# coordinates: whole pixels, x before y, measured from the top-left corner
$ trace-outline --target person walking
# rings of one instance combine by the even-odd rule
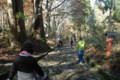
[[[83,58],[84,54],[85,44],[85,42],[81,37],[77,43],[76,48],[78,56],[79,62],[81,64],[85,63],[84,62]]]
[[[70,39],[70,45],[72,49],[73,43],[73,38]]]
[[[60,52],[60,48],[63,47],[63,41],[61,37],[59,37],[56,39],[56,43],[57,47],[59,53]]]
[[[34,46],[32,42],[30,41],[25,41],[22,46],[19,54],[18,54],[14,57],[12,66],[10,70],[9,76],[7,80],[13,80],[13,79],[16,73],[18,76],[18,80],[38,80],[37,77],[38,75],[42,77],[43,80],[48,80],[48,75],[45,73],[43,71],[39,65],[36,60],[32,55],[34,51]]]
[[[56,40],[56,44],[58,52],[60,52],[60,40],[59,36]]]

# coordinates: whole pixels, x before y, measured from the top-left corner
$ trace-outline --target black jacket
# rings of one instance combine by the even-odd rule
[[[13,61],[13,63],[10,71],[9,78],[11,80],[12,80],[14,76],[17,72],[18,71],[24,72],[27,73],[35,71],[41,76],[44,76],[44,73],[41,68],[38,64],[36,60],[36,59],[31,56],[22,56],[18,54],[19,55],[16,55]]]

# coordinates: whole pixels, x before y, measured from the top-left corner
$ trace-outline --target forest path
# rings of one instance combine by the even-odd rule
[[[43,70],[49,74],[50,80],[105,80],[97,71],[91,68],[90,67],[87,63],[82,64],[82,65],[77,62],[78,61],[78,57],[76,52],[74,48],[73,46],[73,48],[69,47],[62,47],[59,53],[56,49],[56,51],[49,52],[48,55],[45,56],[45,57],[38,61],[38,62],[40,65],[41,67],[42,65]]]

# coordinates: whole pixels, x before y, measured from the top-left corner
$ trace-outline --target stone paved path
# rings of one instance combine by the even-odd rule
[[[42,59],[38,61],[40,62],[37,62],[42,66],[43,70],[49,74],[50,80],[105,80],[101,75],[97,73],[97,71],[89,67],[89,65],[87,63],[83,64],[82,65],[77,62],[78,58],[76,53],[74,49],[74,48],[67,47],[63,47],[61,51],[60,52],[56,51],[51,51],[53,52],[47,53],[49,54]]]

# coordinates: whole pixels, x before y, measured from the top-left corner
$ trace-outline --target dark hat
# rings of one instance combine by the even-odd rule
[[[32,41],[28,40],[24,42],[21,48],[21,51],[25,50],[32,54],[34,50],[34,43],[33,45]]]

